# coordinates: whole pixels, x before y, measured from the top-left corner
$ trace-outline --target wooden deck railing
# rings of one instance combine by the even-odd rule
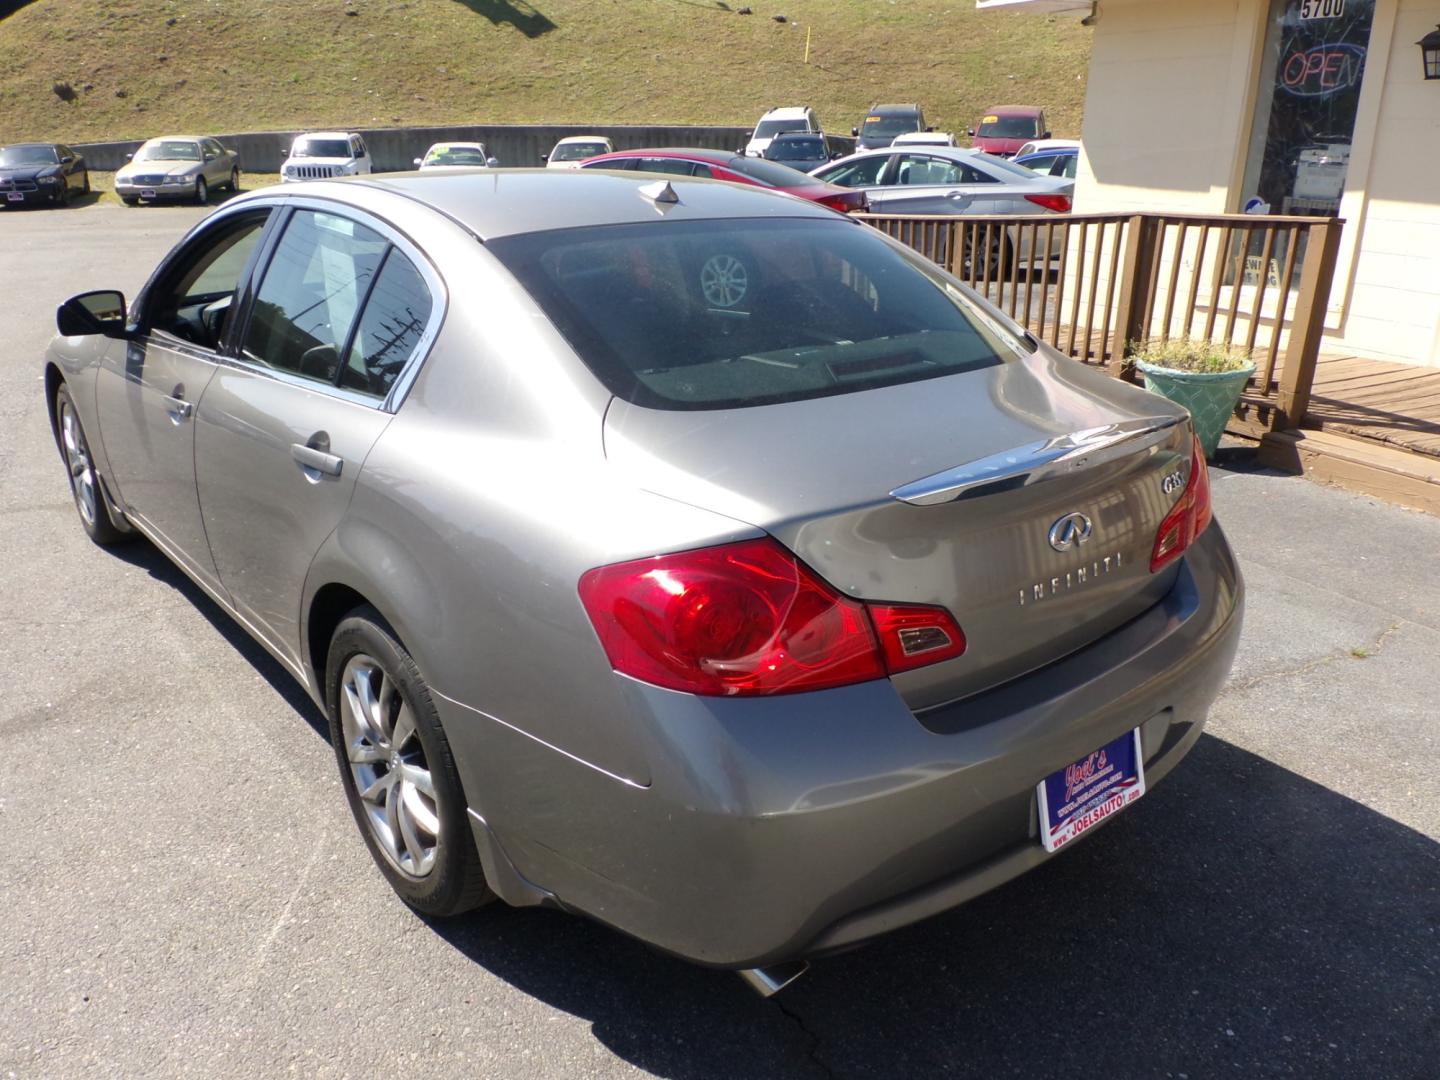
[[[1258,366],[1237,412],[1236,424],[1255,433],[1300,426],[1308,404],[1343,223],[1340,219],[1292,216],[1112,214],[1028,216],[941,216],[855,215],[951,271],[1042,340],[1078,359],[1103,366],[1119,377],[1134,378],[1128,355],[1134,342],[1184,337],[1226,343],[1244,350]]]

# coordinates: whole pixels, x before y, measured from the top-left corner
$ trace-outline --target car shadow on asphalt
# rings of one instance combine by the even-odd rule
[[[1208,734],[1172,776],[1084,844],[966,906],[842,955],[816,961],[807,975],[773,1000],[760,1000],[731,975],[687,965],[585,919],[548,911],[489,907],[470,917],[432,924],[436,932],[482,967],[549,1005],[589,1020],[595,1037],[621,1058],[656,1075],[684,1080],[726,1077],[1012,1075],[1212,1076],[1217,1074],[1418,1077],[1432,1075],[1440,1022],[1440,845],[1380,813]]]
[[[281,698],[322,738],[329,742],[328,720],[287,669],[277,661],[164,554],[142,536],[132,542],[115,545],[107,550],[116,557],[180,592],[214,628],[270,685]]]

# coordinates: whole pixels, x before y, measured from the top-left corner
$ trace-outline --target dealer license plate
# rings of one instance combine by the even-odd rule
[[[6,192],[7,201],[18,202],[23,201],[24,196],[22,192],[16,191]]]
[[[1050,775],[1038,785],[1039,817],[1042,843],[1047,851],[1054,852],[1141,797],[1146,792],[1138,727]]]

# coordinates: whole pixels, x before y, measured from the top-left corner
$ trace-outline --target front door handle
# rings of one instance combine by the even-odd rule
[[[177,395],[164,396],[163,401],[172,417],[177,422],[189,419],[193,412],[193,405]]]
[[[311,446],[302,444],[291,444],[291,457],[302,466],[330,476],[340,477],[343,466],[342,458]]]

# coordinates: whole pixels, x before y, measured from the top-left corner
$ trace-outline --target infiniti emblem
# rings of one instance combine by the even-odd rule
[[[1064,552],[1089,540],[1092,534],[1093,528],[1090,518],[1083,513],[1076,512],[1065,515],[1053,523],[1048,532],[1048,539],[1051,547],[1057,551]]]

